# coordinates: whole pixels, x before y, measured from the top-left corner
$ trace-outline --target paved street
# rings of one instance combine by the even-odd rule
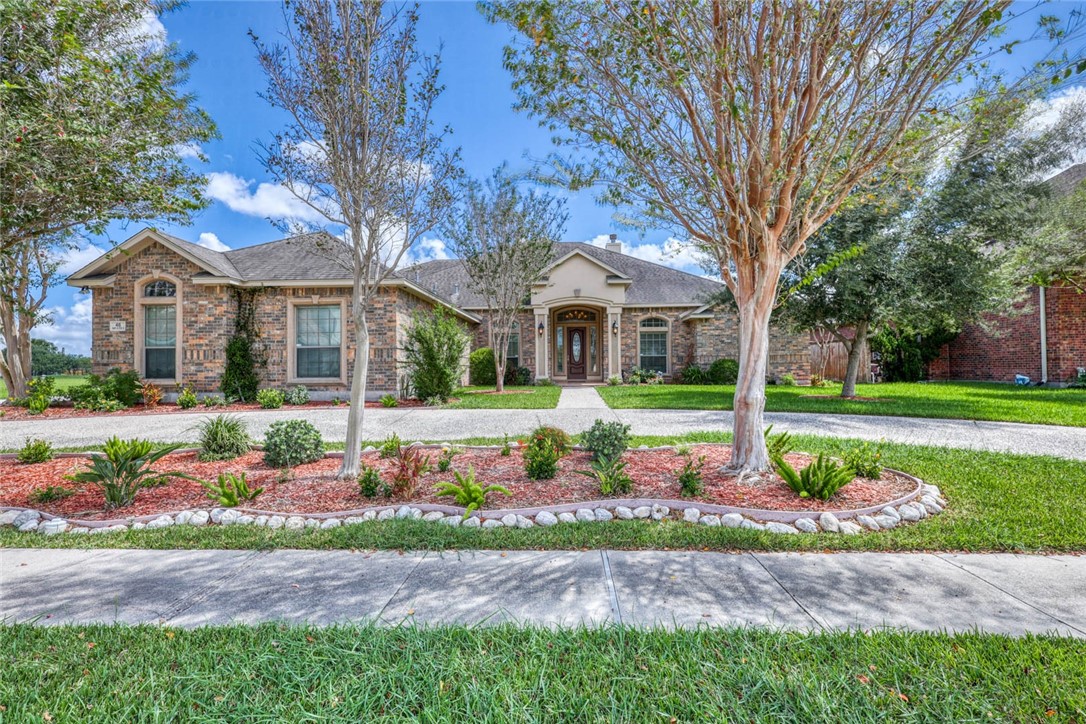
[[[406,440],[452,440],[478,436],[525,435],[540,424],[555,425],[573,434],[588,429],[596,418],[617,419],[630,424],[634,435],[663,435],[699,431],[732,429],[731,411],[613,410],[604,407],[562,407],[556,410],[450,410],[426,408],[368,409],[365,414],[365,438],[379,441],[394,431]],[[919,444],[1031,454],[1046,454],[1086,460],[1086,428],[1010,423],[894,417],[795,413],[766,413],[766,420],[776,431]],[[0,421],[0,449],[18,449],[28,437],[44,437],[57,446],[98,446],[110,435],[166,441],[196,441],[195,424],[214,413],[189,413],[52,420]],[[241,412],[252,434],[259,438],[273,421],[304,417],[316,425],[327,441],[345,440],[347,416],[346,408]]]
[[[0,549],[0,619],[48,624],[101,622],[160,623],[178,626],[276,621],[324,624],[371,620],[392,624],[408,621],[424,624],[512,621],[540,625],[597,625],[613,622],[635,625],[694,626],[757,625],[799,630],[890,627],[917,630],[980,630],[1015,635],[1031,632],[1086,637],[1086,557],[996,554],[766,553],[745,554],[643,551],[469,551],[437,553],[318,551],[204,551]]]

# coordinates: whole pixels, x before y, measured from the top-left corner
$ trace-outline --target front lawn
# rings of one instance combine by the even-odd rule
[[[418,521],[392,521],[296,532],[246,526],[199,528],[184,526],[97,536],[46,536],[0,528],[0,547],[193,548],[262,549],[266,548],[443,550],[448,549],[600,549],[784,550],[959,551],[1062,552],[1086,550],[1086,461],[884,443],[884,463],[938,485],[951,505],[942,515],[892,530],[853,536],[826,534],[784,535],[752,530],[697,526],[678,522],[614,521],[606,523],[565,524],[549,528],[480,530],[457,528]],[[797,435],[798,450],[839,454],[850,441]],[[675,442],[722,441],[725,435],[707,432],[672,438],[634,438],[633,445]]]
[[[256,627],[209,627],[187,630],[153,626],[0,627],[0,718],[16,721],[294,721],[332,718],[347,721],[831,721],[910,719],[918,721],[1081,721],[1086,715],[1086,645],[1078,640],[1029,636],[1018,640],[989,634],[849,633],[783,633],[766,630],[705,628],[675,632],[614,627],[547,630],[506,625],[491,627],[291,627],[269,624]]]
[[[454,409],[552,409],[556,407],[561,390],[560,387],[552,386],[507,386],[502,394],[496,393],[493,387],[474,386],[461,388],[454,393],[453,397],[459,399],[446,407]]]
[[[766,410],[778,412],[810,412],[1005,421],[1076,426],[1086,426],[1086,390],[1024,387],[1007,384],[974,382],[888,383],[857,385],[857,399],[840,399],[840,384],[829,384],[825,387],[767,386]],[[608,405],[613,408],[732,410],[734,386],[692,385],[643,385],[639,386],[612,386],[597,388]]]

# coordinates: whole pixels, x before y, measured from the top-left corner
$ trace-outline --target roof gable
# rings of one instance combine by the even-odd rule
[[[158,243],[196,265],[208,273],[219,276],[235,277],[237,272],[223,254],[150,228],[146,228],[138,232],[68,277],[69,283],[100,275],[151,244]]]

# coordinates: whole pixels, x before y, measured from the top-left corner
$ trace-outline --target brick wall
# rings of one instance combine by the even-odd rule
[[[782,327],[771,325],[767,366],[767,377],[777,381],[785,374],[791,374],[799,385],[809,384],[811,373],[811,358],[808,335],[804,333],[794,333]],[[694,361],[703,368],[720,358],[739,359],[738,315],[734,312],[722,310],[711,320],[695,320],[690,324],[695,325],[695,348]]]
[[[520,355],[519,366],[529,368],[535,377],[535,358],[538,335],[535,329],[534,311],[530,310],[521,310],[517,317],[520,335]],[[489,334],[490,316],[488,312],[475,310],[475,314],[483,319],[481,324],[474,325],[472,331],[473,337],[471,345],[472,350],[490,346],[490,338]]]
[[[1010,314],[988,316],[984,325],[968,324],[957,338],[942,348],[939,358],[929,366],[929,377],[939,380],[974,380],[1012,382],[1016,374],[1028,375],[1033,381],[1041,381],[1041,355],[1038,287],[1031,287],[1023,299],[1014,305]],[[1053,287],[1046,290],[1048,361],[1048,377],[1050,382],[1068,382],[1076,376],[1078,367],[1086,367],[1086,295],[1080,294],[1072,287]]]

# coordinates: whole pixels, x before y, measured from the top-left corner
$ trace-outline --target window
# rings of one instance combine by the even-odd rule
[[[555,353],[556,373],[560,375],[564,374],[564,368],[565,354],[564,343],[565,327],[557,327],[555,331]]]
[[[143,376],[149,379],[164,380],[176,379],[176,306],[172,304],[150,305],[144,307],[143,343],[144,353]]]
[[[172,298],[176,296],[176,285],[171,282],[164,280],[155,280],[144,285],[143,297],[148,298]]]
[[[667,366],[668,354],[668,324],[666,320],[658,318],[649,318],[642,321],[639,326],[639,366],[643,369],[651,371],[657,371],[664,374],[668,372]]]
[[[342,309],[339,304],[325,305],[295,306],[295,379],[341,379],[342,345]]]
[[[507,341],[507,346],[506,359],[507,369],[514,369],[519,367],[520,349],[520,337],[519,324],[514,323]]]
[[[598,373],[597,331],[595,326],[588,327],[589,339],[589,373],[594,375]]]

